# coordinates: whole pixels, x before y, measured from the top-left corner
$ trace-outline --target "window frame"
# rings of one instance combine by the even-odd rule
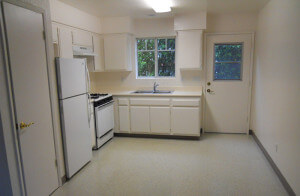
[[[136,37],[135,44],[136,53],[135,51],[136,70],[136,79],[172,79],[176,78],[176,36],[165,36],[159,37],[159,36],[157,37]],[[174,76],[159,76],[158,73],[158,52],[160,51],[173,51],[175,52],[174,63],[174,67],[175,71]],[[138,73],[138,52],[152,52],[154,51],[155,59],[155,68],[154,66],[155,72],[155,76],[139,76]],[[140,39],[154,39],[155,44],[154,45],[154,50],[146,50],[138,50],[138,45],[137,47],[138,42],[136,42]],[[175,49],[173,50],[158,50],[158,45],[157,40],[160,39],[165,39],[167,46],[167,39],[174,39],[175,41]]]
[[[213,78],[212,78],[214,82],[221,81],[243,81],[243,68],[244,52],[244,42],[222,42],[218,43],[214,43],[213,61],[213,71],[212,69],[213,74]],[[240,79],[215,79],[215,69],[216,57],[216,53],[215,46],[218,45],[238,45],[238,44],[242,45],[242,54],[240,64],[241,62],[241,68]],[[224,63],[231,63],[237,62],[239,61],[235,61],[229,62],[229,61]],[[223,63],[225,62],[217,62],[219,63]]]

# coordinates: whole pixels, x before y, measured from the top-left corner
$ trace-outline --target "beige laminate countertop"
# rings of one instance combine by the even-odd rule
[[[95,91],[94,92],[104,93],[108,93],[113,95],[114,96],[122,96],[141,97],[201,97],[202,95],[202,90],[198,88],[199,89],[179,89],[166,88],[158,90],[172,90],[173,92],[169,94],[170,93],[154,94],[150,94],[144,93],[146,94],[140,93],[132,93],[137,90],[139,89],[134,90],[130,89],[103,89]]]
[[[133,93],[133,91],[126,91],[110,92],[108,92],[114,96],[128,96],[143,97],[147,97],[151,96],[156,97],[170,97],[175,96],[192,97],[197,97],[202,96],[202,92],[200,91],[196,92],[190,91],[182,91],[176,90],[171,93],[163,93],[159,94],[159,93],[154,94],[142,93]]]

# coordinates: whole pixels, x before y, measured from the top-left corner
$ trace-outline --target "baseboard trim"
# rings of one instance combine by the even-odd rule
[[[174,139],[191,140],[199,140],[200,138],[200,136],[185,136],[169,135],[156,135],[140,134],[123,133],[114,133],[114,136],[119,137],[127,137],[144,138],[148,138],[165,139]]]
[[[62,186],[65,182],[66,184],[67,178],[65,174],[62,178],[61,176]]]
[[[261,150],[268,161],[278,177],[279,177],[279,179],[289,195],[292,196],[296,196],[295,192],[293,190],[289,184],[286,179],[281,172],[269,154],[264,147],[255,134],[256,133],[252,130],[249,130],[249,134],[252,135],[255,141]]]

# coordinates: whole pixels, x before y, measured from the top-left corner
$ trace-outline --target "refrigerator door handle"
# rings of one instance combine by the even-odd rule
[[[88,118],[89,128],[90,126],[91,114],[90,107],[90,103],[89,94],[87,94],[87,108]]]
[[[86,74],[87,76],[87,92],[90,93],[91,87],[90,82],[90,78],[89,71],[87,65],[87,60],[85,59]]]
[[[91,114],[90,107],[90,99],[89,95],[90,91],[90,78],[89,71],[87,65],[87,61],[85,58],[85,66],[87,78],[87,99],[88,97],[87,105],[88,117],[89,127],[90,125]]]

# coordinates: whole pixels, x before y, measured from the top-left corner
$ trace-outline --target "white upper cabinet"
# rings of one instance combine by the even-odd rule
[[[93,43],[94,53],[98,55],[94,57],[94,70],[92,71],[99,72],[104,71],[104,46],[103,39],[100,35],[94,34],[93,35]]]
[[[183,31],[178,31],[177,38],[176,54],[177,54],[176,58],[177,62],[176,63],[181,70],[200,70],[202,69],[202,65],[203,39],[203,30],[181,30]]]
[[[52,24],[52,35],[53,41],[54,43],[58,43],[58,28],[56,24]]]
[[[71,29],[62,27],[59,27],[58,31],[59,35],[58,39],[59,51],[59,57],[66,58],[73,58],[72,38],[72,36]]]
[[[108,71],[131,71],[131,51],[132,37],[128,34],[112,34],[108,35],[104,35],[104,50],[105,70]]]
[[[93,41],[92,34],[90,32],[84,31],[77,29],[73,29],[72,32],[72,37],[73,45],[88,46],[93,46]]]

